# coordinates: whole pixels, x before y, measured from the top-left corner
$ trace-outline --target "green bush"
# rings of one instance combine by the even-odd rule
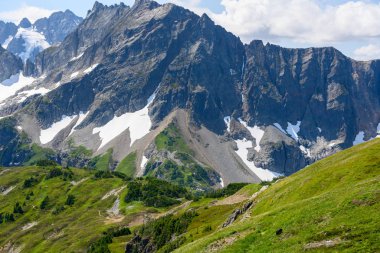
[[[58,165],[57,162],[53,161],[54,160],[42,159],[44,160],[39,160],[35,162],[35,165],[41,167],[56,166]]]
[[[33,177],[29,177],[31,178],[25,180],[23,184],[23,188],[30,188],[37,184],[38,182],[39,181],[35,178]]]
[[[67,198],[65,204],[69,206],[70,206],[74,205],[75,201],[75,196],[74,196],[70,194],[69,194]]]
[[[16,202],[15,206],[14,207],[13,213],[16,214],[23,214],[24,212],[19,202]]]
[[[50,179],[61,176],[63,175],[63,171],[61,169],[57,168],[54,168],[50,170],[46,177],[46,179]]]
[[[227,187],[209,192],[205,194],[205,197],[210,198],[218,198],[223,197],[230,196],[234,194],[247,185],[249,184],[247,183],[232,183],[227,186]]]
[[[154,178],[146,178],[145,180],[141,181],[136,180],[129,183],[127,187],[128,191],[126,195],[124,200],[128,203],[134,201],[143,201],[146,206],[159,207],[163,207],[170,206],[181,202],[176,199],[181,198],[191,198],[190,194],[185,188]]]
[[[42,209],[42,210],[47,208],[47,207],[49,203],[49,198],[47,195],[43,200],[40,205],[40,209]]]

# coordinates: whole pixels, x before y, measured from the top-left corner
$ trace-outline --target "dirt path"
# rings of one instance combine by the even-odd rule
[[[11,170],[8,169],[6,169],[0,172],[0,176],[4,174],[9,171]]]
[[[16,188],[16,186],[12,186],[8,188],[4,191],[0,193],[3,194],[1,195],[5,196],[9,194],[12,190]]]
[[[150,220],[154,220],[164,216],[178,213],[179,211],[184,209],[188,207],[192,202],[193,201],[187,201],[179,206],[175,207],[174,208],[162,213],[145,213],[137,215],[128,225],[130,227],[134,227],[142,225],[146,222]]]
[[[244,201],[249,199],[249,196],[244,195],[240,194],[235,194],[233,195],[221,200],[218,200],[217,202],[212,205],[216,206],[227,205],[231,205],[243,202]]]
[[[90,178],[88,177],[86,178],[84,178],[79,181],[75,182],[77,181],[71,181],[70,183],[74,186],[76,186],[84,182]]]
[[[101,200],[104,200],[112,196],[117,196],[118,198],[118,196],[122,190],[123,190],[127,187],[125,186],[115,189],[112,190],[105,195],[103,196]]]

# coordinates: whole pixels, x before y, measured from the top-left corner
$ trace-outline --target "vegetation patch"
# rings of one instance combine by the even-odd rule
[[[117,167],[116,170],[118,172],[123,173],[129,177],[133,177],[136,171],[136,160],[137,156],[136,152],[134,152],[125,157],[120,163]]]
[[[124,199],[127,204],[134,201],[142,201],[145,206],[157,207],[165,207],[180,203],[180,198],[190,198],[191,196],[189,192],[185,188],[154,178],[149,177],[143,180],[136,180],[129,183],[127,187],[128,191]]]

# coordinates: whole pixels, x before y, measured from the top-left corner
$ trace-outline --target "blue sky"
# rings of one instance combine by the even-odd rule
[[[260,0],[157,0],[161,3],[169,1],[189,8],[198,14],[207,13],[216,23],[221,25],[241,38],[245,43],[249,43],[252,39],[257,39],[287,47],[334,46],[350,57],[360,60],[367,60],[380,58],[380,1],[368,0],[272,0],[268,1]],[[93,6],[95,0],[0,0],[0,20],[17,22],[25,15],[32,20],[44,16],[48,16],[53,11],[70,9],[76,14],[84,17],[89,9]],[[97,0],[108,5],[121,2],[119,0]],[[135,0],[125,0],[126,5],[132,5]]]

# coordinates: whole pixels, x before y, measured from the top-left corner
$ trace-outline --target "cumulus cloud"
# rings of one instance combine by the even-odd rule
[[[369,44],[369,45],[361,47],[355,50],[353,54],[353,57],[358,60],[362,60],[365,61],[375,59],[380,59],[380,45],[373,44]]]
[[[32,6],[26,5],[28,4],[23,4],[20,8],[10,11],[1,11],[0,14],[0,20],[11,22],[18,24],[24,17],[28,18],[33,24],[37,19],[50,16],[56,10],[50,10],[38,7]]]
[[[221,3],[225,8],[224,12],[220,14],[212,14],[213,19],[219,24],[232,31],[243,38],[243,40],[248,41],[255,37],[260,37],[265,39],[280,38],[287,38],[298,42],[319,44],[331,42],[346,41],[344,40],[367,37],[380,37],[380,3],[373,3],[361,1],[352,1],[333,6],[334,5],[326,5],[322,6],[315,0],[291,0],[287,1],[279,0],[222,0]]]

